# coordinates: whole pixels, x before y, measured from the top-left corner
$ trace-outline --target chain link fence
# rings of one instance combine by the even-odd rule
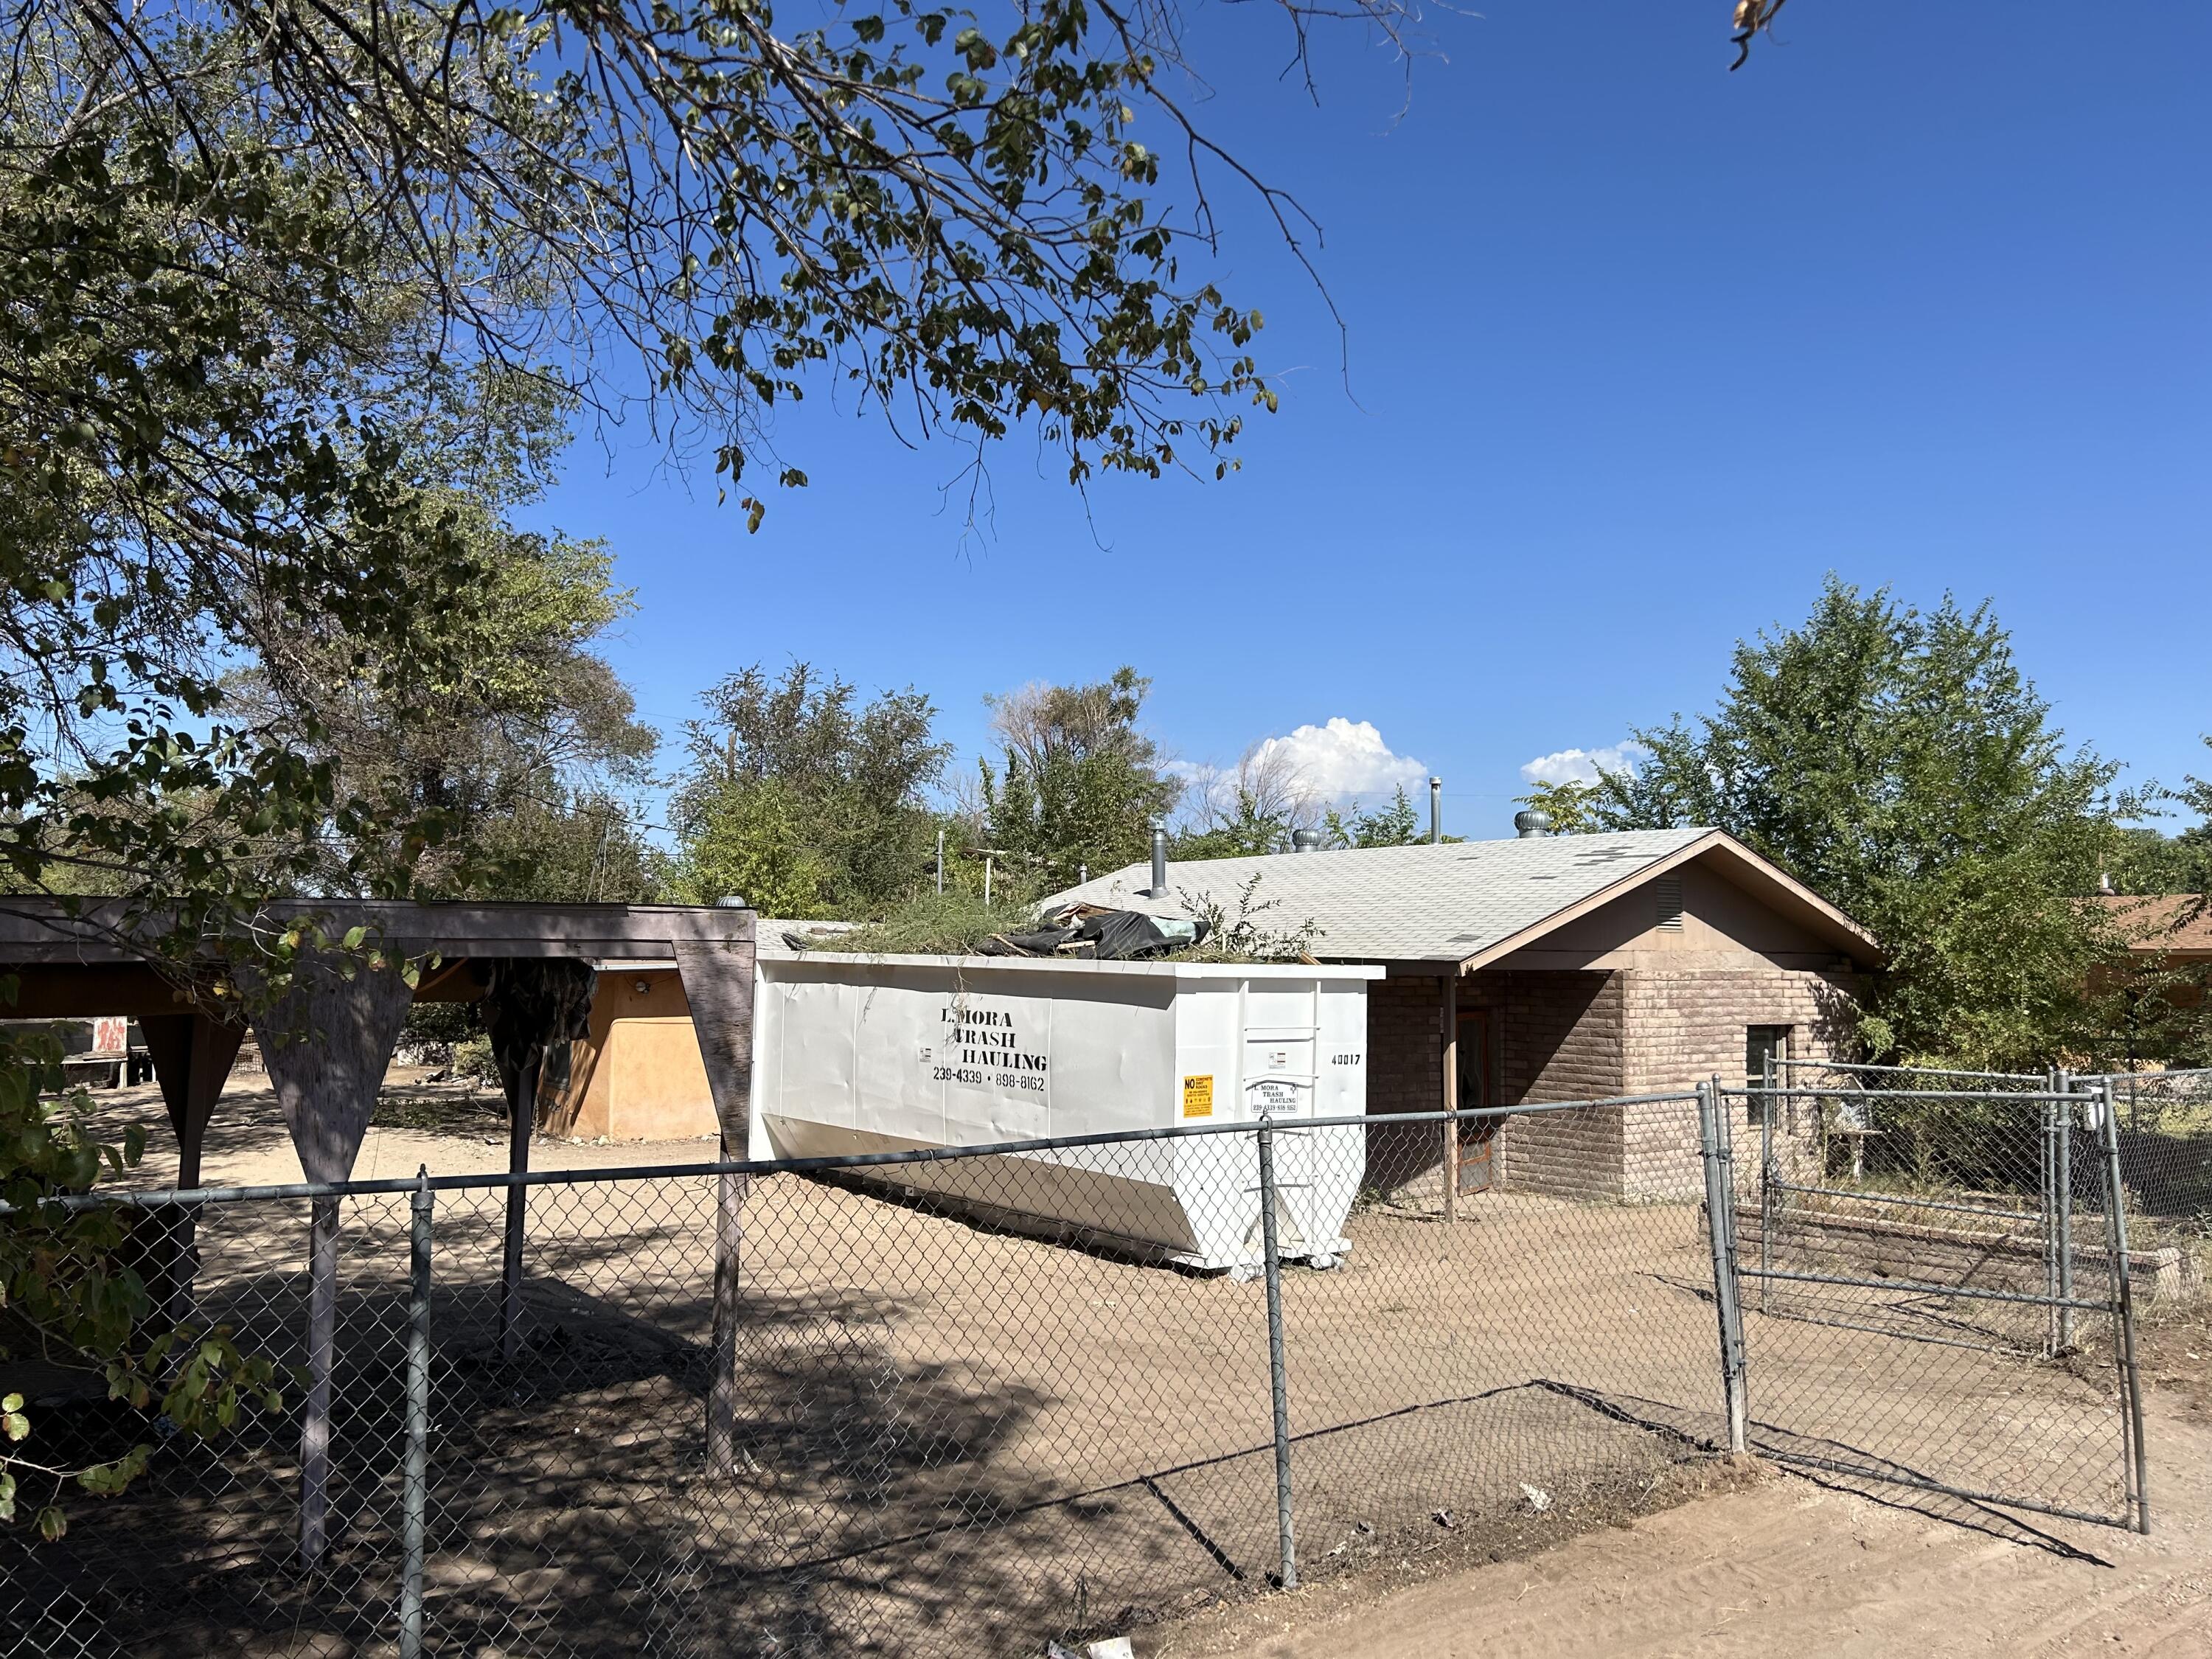
[[[1826,1117],[1844,1097],[1777,1085],[1476,1113],[1522,1138],[1490,1189],[1462,1198],[1455,1221],[1363,1187],[1372,1139],[1445,1117],[1241,1125],[872,1158],[377,1183],[140,1200],[149,1257],[172,1263],[159,1305],[297,1367],[307,1385],[217,1443],[198,1443],[98,1399],[41,1406],[39,1431],[87,1457],[155,1441],[148,1474],[119,1498],[77,1500],[58,1542],[1,1536],[0,1654],[789,1655],[1038,1654],[1449,1540],[1473,1558],[1639,1510],[1684,1468],[1748,1449],[2112,1517],[2127,1500],[2119,1259],[2081,1098],[1886,1091],[1857,1157]],[[2041,1193],[2049,1113],[2063,1107],[2093,1151],[2075,1160],[2071,1346],[2052,1345],[2042,1244],[2009,1242]],[[1907,1128],[1958,1146],[1910,1179],[1891,1163]],[[1232,1260],[1194,1267],[1198,1239],[1227,1237]],[[1772,1116],[1784,1143],[1741,1165]]]
[[[2136,1524],[2145,1522],[2139,1403],[2129,1344],[2129,1295],[2180,1292],[2172,1257],[2127,1237],[2114,1118],[2099,1086],[2064,1077],[1997,1077],[1807,1066],[1727,1098],[1726,1123],[1752,1156],[1734,1212],[1753,1395],[1753,1449],[1776,1460],[2076,1518]]]

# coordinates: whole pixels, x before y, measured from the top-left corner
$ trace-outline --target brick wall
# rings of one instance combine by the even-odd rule
[[[1622,974],[1605,972],[1513,972],[1474,975],[1476,998],[1498,1010],[1502,1024],[1504,1103],[1510,1104],[1601,1097],[1621,1093],[1626,1008]],[[1595,1199],[1618,1195],[1622,1178],[1620,1109],[1595,1109],[1585,1111],[1537,1115],[1510,1120],[1501,1129],[1496,1157],[1499,1185],[1512,1189]]]
[[[1766,968],[1751,971],[1490,971],[1462,981],[1461,1006],[1467,1015],[1491,1010],[1502,1037],[1498,1064],[1504,1103],[1567,1100],[1686,1089],[1717,1072],[1729,1086],[1741,1086],[1747,1026],[1788,1024],[1794,1055],[1820,1058],[1840,1051],[1848,1036],[1850,981],[1807,971]],[[1501,1186],[1577,1197],[1695,1197],[1697,1112],[1686,1103],[1534,1115],[1511,1120],[1501,1130],[1494,1165]],[[1431,976],[1395,976],[1369,987],[1368,1112],[1436,1111],[1442,1104],[1440,984]],[[1369,1129],[1369,1183],[1389,1191],[1434,1171],[1441,1162],[1442,1133],[1432,1125],[1376,1126]],[[1784,1156],[1812,1133],[1811,1114],[1778,1109]],[[1737,1133],[1755,1133],[1756,1117],[1747,1116]]]
[[[1620,1092],[1622,1039],[1620,975],[1601,972],[1516,972],[1473,975],[1460,985],[1463,1018],[1490,1009],[1498,1022],[1504,1103],[1587,1098]],[[1368,1111],[1372,1115],[1440,1109],[1443,1105],[1441,987],[1435,978],[1407,976],[1377,981],[1369,987]],[[1609,1194],[1619,1190],[1620,1175],[1618,1113],[1609,1110],[1515,1121],[1502,1130],[1496,1155],[1500,1181],[1540,1190]],[[1376,1126],[1369,1129],[1368,1183],[1388,1191],[1434,1171],[1442,1161],[1442,1129],[1435,1125]]]
[[[1744,1085],[1746,1030],[1754,1024],[1787,1025],[1793,1058],[1825,1058],[1843,1051],[1850,1032],[1851,981],[1807,970],[1769,969],[1669,973],[1642,970],[1624,974],[1624,1093],[1644,1093],[1690,1089],[1717,1073],[1727,1088]],[[1626,1109],[1623,1153],[1625,1193],[1638,1197],[1686,1197],[1694,1177],[1698,1133],[1694,1107],[1663,1103]],[[1792,1163],[1815,1140],[1813,1113],[1785,1100],[1777,1107],[1778,1157]],[[1736,1140],[1744,1148],[1757,1134],[1759,1117],[1747,1102],[1730,1101]]]
[[[1368,986],[1367,1110],[1370,1115],[1443,1109],[1441,988],[1437,978],[1395,975]],[[1437,1168],[1442,1158],[1442,1138],[1439,1125],[1372,1126],[1368,1132],[1366,1185],[1385,1191],[1392,1191]]]

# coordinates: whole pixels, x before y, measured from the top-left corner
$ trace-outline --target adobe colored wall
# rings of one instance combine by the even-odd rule
[[[690,1139],[718,1134],[718,1122],[690,1011],[678,974],[672,969],[604,971],[599,976],[591,1014],[590,1036],[573,1045],[570,1079],[546,1123],[551,1133],[580,1138],[623,1140]]]

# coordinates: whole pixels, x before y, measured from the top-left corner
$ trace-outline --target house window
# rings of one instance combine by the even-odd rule
[[[1761,1087],[1770,1058],[1773,1062],[1777,1086],[1788,1087],[1790,1082],[1788,1068],[1782,1063],[1789,1058],[1791,1026],[1777,1024],[1761,1024],[1747,1026],[1745,1052],[1746,1088]],[[1747,1097],[1747,1115],[1755,1123],[1761,1120],[1761,1102],[1757,1097]]]

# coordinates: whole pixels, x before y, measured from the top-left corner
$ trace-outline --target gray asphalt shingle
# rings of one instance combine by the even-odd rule
[[[1715,832],[1688,829],[1432,844],[1169,863],[1166,899],[1149,899],[1150,864],[1129,866],[1054,896],[1048,904],[1079,900],[1163,914],[1188,914],[1192,901],[1212,902],[1234,918],[1243,884],[1258,875],[1251,903],[1267,906],[1259,922],[1272,931],[1292,929],[1311,918],[1322,930],[1315,953],[1327,959],[1382,961],[1464,960],[1662,862]]]

